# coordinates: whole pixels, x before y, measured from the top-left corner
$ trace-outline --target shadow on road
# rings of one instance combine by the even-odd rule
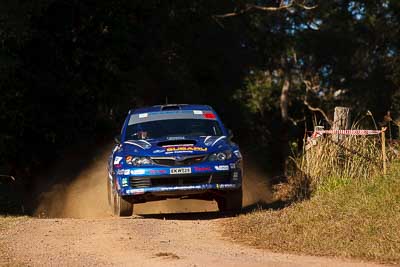
[[[153,214],[137,214],[143,219],[150,219],[171,220],[210,220],[223,218],[227,218],[236,216],[236,214],[232,213],[213,211],[211,212],[195,212],[179,213],[175,213]]]
[[[149,219],[172,220],[209,220],[225,218],[229,218],[246,214],[259,210],[264,210],[268,209],[277,210],[283,209],[289,205],[287,202],[279,201],[269,203],[263,203],[261,202],[252,204],[245,207],[239,212],[224,212],[214,211],[202,212],[168,213],[146,214],[136,214],[142,219]]]

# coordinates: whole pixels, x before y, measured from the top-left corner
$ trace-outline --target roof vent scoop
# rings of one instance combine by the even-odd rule
[[[165,106],[161,106],[161,111],[175,110],[179,110],[182,108],[178,105],[163,105]]]

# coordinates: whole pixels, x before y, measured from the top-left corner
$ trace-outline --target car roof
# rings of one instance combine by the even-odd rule
[[[170,104],[166,105],[159,105],[148,107],[144,107],[130,110],[128,114],[134,114],[152,112],[156,112],[166,110],[206,110],[213,111],[213,110],[210,106],[206,105],[183,104],[182,104]]]

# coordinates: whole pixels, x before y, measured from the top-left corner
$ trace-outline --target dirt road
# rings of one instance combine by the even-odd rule
[[[306,256],[297,256],[271,253],[267,251],[260,250],[233,243],[220,235],[220,229],[227,218],[219,218],[217,213],[135,216],[131,218],[123,219],[106,218],[96,219],[23,219],[0,235],[0,246],[6,249],[2,260],[4,264],[35,266],[109,266],[113,265],[118,266],[375,266],[369,264]]]
[[[376,266],[371,264],[307,256],[298,256],[272,253],[232,242],[222,235],[224,222],[231,219],[225,215],[216,212],[216,202],[171,200],[144,204],[135,206],[136,215],[129,218],[112,218],[106,200],[106,173],[105,168],[106,154],[102,154],[93,164],[65,182],[55,183],[50,191],[43,194],[41,203],[36,212],[37,218],[23,217],[17,220],[0,232],[0,265],[45,266]],[[261,200],[268,201],[269,195],[268,187],[257,180],[256,171],[248,171],[248,178],[245,187],[245,202],[250,203]],[[176,215],[170,212],[181,212]]]

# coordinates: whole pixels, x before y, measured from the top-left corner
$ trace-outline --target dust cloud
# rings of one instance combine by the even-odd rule
[[[243,205],[244,207],[260,203],[261,204],[266,204],[272,202],[272,193],[268,180],[268,175],[259,168],[259,167],[248,164],[245,164],[244,170],[243,187]]]
[[[34,214],[38,217],[67,218],[103,218],[112,216],[111,211],[107,199],[107,160],[112,146],[106,146],[94,156],[87,165],[82,167],[77,173],[70,174],[66,171],[62,178],[55,178],[57,182],[47,192],[40,194],[39,203]],[[152,202],[141,204],[135,204],[134,209],[134,214],[182,213],[191,212],[203,212],[218,211],[216,201],[190,200],[168,199],[170,200]],[[268,203],[271,199],[271,194],[264,174],[255,167],[246,166],[243,187],[244,191],[243,202],[245,206],[251,205],[257,203]],[[67,160],[56,165],[61,166],[54,171],[66,170],[73,168],[73,164],[80,162],[79,157],[83,155],[74,155],[74,160]]]
[[[38,208],[37,208],[34,215],[41,217],[58,217],[81,218],[94,218],[111,216],[111,212],[108,206],[107,195],[107,157],[111,150],[107,149],[103,149],[99,154],[93,158],[91,163],[87,167],[82,169],[77,175],[71,174],[75,177],[68,177],[68,174],[63,176],[61,180],[56,184],[47,192],[41,194]],[[55,171],[71,168],[75,161],[66,160],[61,168],[56,169]],[[79,158],[79,155],[74,156]]]

